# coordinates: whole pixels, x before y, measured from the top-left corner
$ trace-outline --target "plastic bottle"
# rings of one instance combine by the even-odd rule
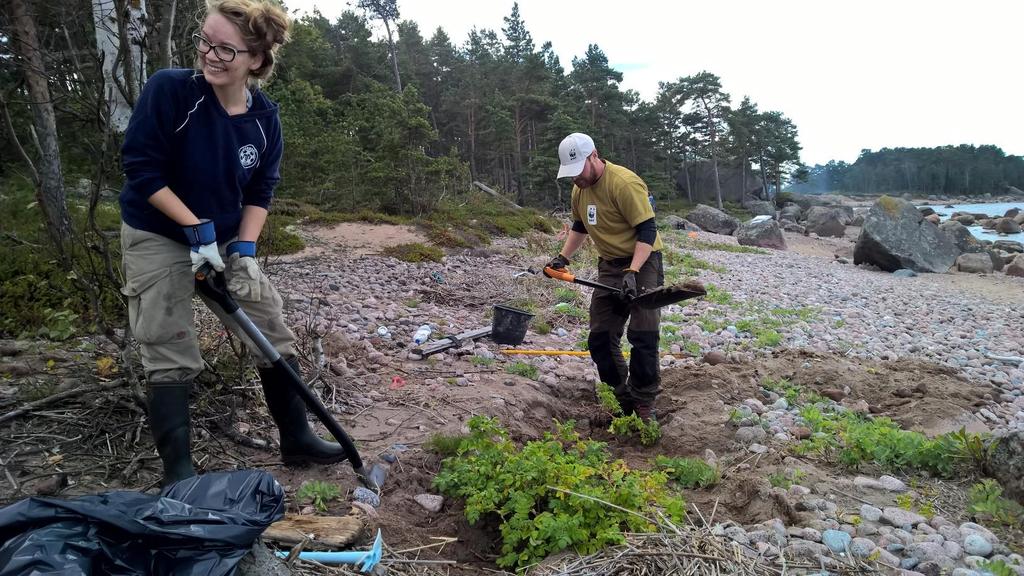
[[[413,342],[418,345],[425,343],[430,336],[432,332],[431,328],[428,324],[424,324],[419,327],[415,333],[413,337]]]
[[[386,326],[382,325],[378,327],[377,332],[378,335],[383,338],[390,338],[390,334],[389,331]]]

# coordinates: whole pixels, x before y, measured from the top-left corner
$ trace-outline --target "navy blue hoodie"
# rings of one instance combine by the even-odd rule
[[[244,114],[229,116],[202,75],[191,69],[167,69],[158,71],[147,82],[131,117],[122,149],[122,163],[126,179],[120,198],[123,221],[131,227],[159,234],[182,243],[188,243],[179,225],[148,203],[148,198],[165,186],[169,187],[196,216],[215,221],[218,242],[224,242],[237,235],[243,206],[250,205],[269,208],[274,189],[280,179],[279,170],[283,142],[277,105],[259,91],[253,91],[251,108]]]

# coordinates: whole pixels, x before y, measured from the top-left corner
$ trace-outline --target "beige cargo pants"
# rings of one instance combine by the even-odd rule
[[[142,361],[148,383],[191,381],[202,371],[203,365],[194,321],[193,298],[196,293],[190,258],[189,247],[159,235],[136,229],[122,223],[121,240],[125,278],[124,295],[128,297],[130,327],[141,348]],[[261,297],[259,301],[248,301],[235,297],[241,308],[283,357],[295,356],[295,336],[284,323],[282,298],[261,270]],[[224,313],[216,303],[203,298],[207,305],[233,333],[243,340],[261,367],[270,367],[253,343],[240,329],[231,317]],[[230,279],[233,270],[225,256],[226,278]],[[222,257],[228,242],[219,244]]]

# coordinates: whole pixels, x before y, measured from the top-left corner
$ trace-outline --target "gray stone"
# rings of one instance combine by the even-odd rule
[[[904,482],[894,477],[885,475],[879,477],[878,481],[885,490],[892,492],[905,492],[907,488]]]
[[[775,206],[773,202],[761,200],[748,200],[741,205],[754,216],[764,215],[773,216],[775,215]]]
[[[1008,497],[1013,498],[1020,502],[1024,502],[1024,430],[1016,430],[998,437],[988,462],[989,471],[993,478],[999,482]],[[1018,260],[1024,259],[1018,256]]]
[[[832,552],[837,554],[841,553],[845,553],[847,547],[851,542],[851,536],[845,532],[836,530],[827,530],[822,533],[822,543],[826,545]]]
[[[725,529],[724,535],[734,541],[742,545],[747,546],[750,544],[750,540],[745,530],[741,527],[736,526],[732,526]]]
[[[354,489],[352,495],[353,499],[376,508],[380,506],[380,498],[376,493],[364,487],[360,486]]]
[[[979,533],[971,533],[964,538],[963,549],[964,553],[968,555],[975,556],[987,557],[993,553],[993,544]]]
[[[913,270],[909,269],[900,269],[895,271],[891,274],[895,277],[909,278],[910,277],[916,277],[917,273]]]
[[[876,522],[880,521],[882,514],[882,510],[873,506],[866,504],[862,504],[860,511],[860,515],[863,520],[870,522]]]
[[[740,427],[736,433],[736,437],[737,441],[743,444],[751,444],[763,441],[766,438],[767,434],[764,429],[759,426]]]
[[[865,538],[859,537],[854,539],[850,542],[849,547],[850,553],[857,558],[865,558],[871,555],[871,554],[877,547],[872,540]]]
[[[791,541],[791,542],[783,551],[784,555],[791,560],[815,560],[820,556],[828,554],[829,550],[826,546],[813,542],[801,540]]]
[[[982,253],[964,253],[957,257],[956,262],[956,268],[959,272],[966,273],[972,273],[991,274],[994,270],[993,260],[987,252]]]
[[[413,499],[425,509],[430,512],[436,513],[440,511],[444,503],[444,497],[439,495],[429,494],[418,494]]]
[[[700,227],[693,223],[679,216],[669,214],[660,220],[671,229],[687,231],[694,231],[699,232],[703,230]]]
[[[883,195],[870,209],[854,249],[854,264],[868,263],[890,272],[901,269],[910,269],[920,272],[946,273],[954,263],[960,251],[948,236],[932,225],[925,223],[920,212],[909,202]]]
[[[1004,273],[1009,276],[1024,277],[1024,255],[1019,254],[1004,268]]]
[[[894,507],[886,507],[883,511],[881,520],[885,523],[896,527],[905,528],[912,527],[926,521],[924,517],[913,512]]]

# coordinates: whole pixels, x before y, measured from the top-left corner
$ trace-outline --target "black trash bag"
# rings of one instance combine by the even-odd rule
[[[159,496],[127,491],[89,495],[69,500],[35,497],[20,501],[0,510],[0,576],[39,574],[181,575],[210,576],[230,576],[255,541],[269,525],[283,517],[284,491],[270,474],[256,469],[206,474],[180,481],[165,488]]]

